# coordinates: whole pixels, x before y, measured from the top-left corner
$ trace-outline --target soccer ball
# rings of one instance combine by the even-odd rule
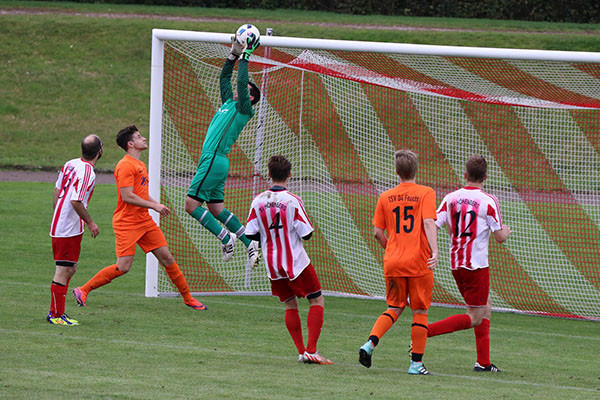
[[[244,24],[237,29],[236,34],[236,39],[240,45],[245,46],[251,47],[260,37],[260,33],[257,27],[253,25],[249,24]]]

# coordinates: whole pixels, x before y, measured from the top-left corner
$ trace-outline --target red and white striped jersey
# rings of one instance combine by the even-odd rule
[[[313,227],[306,212],[301,198],[282,187],[274,187],[256,196],[252,203],[245,230],[246,234],[260,234],[262,252],[270,279],[275,280],[287,278],[293,281],[310,264],[310,260],[303,246],[301,238],[313,232]]]
[[[450,251],[451,269],[464,268],[471,270],[488,267],[488,250],[490,233],[502,228],[502,222],[499,204],[496,197],[478,188],[472,187],[465,187],[446,195],[438,208],[436,224],[439,228],[447,224],[450,229],[451,240]]]
[[[95,173],[92,164],[80,158],[69,161],[61,168],[55,186],[59,191],[58,199],[51,222],[50,236],[55,237],[70,237],[82,234],[84,230],[84,222],[75,211],[71,203],[72,200],[81,201],[86,209],[92,195],[95,185]]]

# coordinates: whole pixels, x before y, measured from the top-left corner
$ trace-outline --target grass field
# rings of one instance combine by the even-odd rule
[[[0,277],[0,303],[4,306],[0,331],[0,398],[25,399],[85,398],[90,399],[366,399],[430,398],[441,399],[560,399],[597,399],[600,393],[600,327],[598,323],[497,313],[492,316],[492,361],[505,371],[499,374],[479,374],[472,371],[475,355],[473,334],[471,330],[430,339],[424,361],[434,376],[412,377],[407,375],[410,317],[406,313],[383,339],[374,354],[374,366],[368,370],[357,363],[357,349],[365,340],[375,319],[385,308],[383,302],[329,297],[326,301],[325,322],[318,349],[335,362],[333,366],[298,365],[295,350],[284,326],[282,306],[273,297],[203,297],[209,311],[198,312],[185,307],[180,298],[144,298],[144,257],[139,251],[131,273],[90,294],[86,308],[77,308],[71,295],[67,299],[67,314],[81,322],[80,326],[66,328],[48,325],[44,319],[49,307],[49,287],[54,268],[47,231],[51,214],[52,185],[47,183],[0,182],[0,257],[5,260]],[[114,256],[111,216],[115,201],[113,185],[98,185],[89,209],[100,228],[100,236],[94,240],[86,233],[78,270],[71,283],[71,287],[82,284],[101,268],[113,262]],[[461,310],[433,307],[429,319],[435,321]],[[307,305],[301,302],[301,318],[306,319]]]
[[[600,24],[561,24],[506,21],[393,17],[377,16],[364,17],[329,13],[282,10],[230,10],[193,7],[185,8],[103,4],[62,3],[0,0],[0,11],[17,10],[25,14],[0,14],[0,60],[0,166],[11,167],[17,166],[57,168],[77,150],[83,133],[95,133],[106,139],[105,155],[98,165],[99,169],[112,170],[122,153],[111,138],[119,128],[133,123],[147,133],[149,109],[151,30],[155,28],[232,32],[243,22],[254,21],[258,12],[261,17],[257,23],[263,31],[268,26],[273,27],[277,36],[289,36],[450,45],[591,51],[600,51]],[[27,14],[35,11],[56,12],[49,14]],[[398,26],[417,30],[394,30]],[[159,15],[183,18],[177,21]],[[205,18],[195,22],[190,18]],[[84,13],[96,13],[88,17]]]
[[[54,327],[45,322],[54,267],[48,230],[52,209],[52,184],[0,182],[0,257],[5,260],[0,276],[2,313],[0,332],[0,398],[13,399],[366,399],[430,398],[437,399],[596,399],[600,397],[600,327],[599,323],[499,313],[492,315],[492,361],[505,371],[495,375],[474,373],[475,348],[472,330],[430,339],[424,361],[434,376],[414,377],[407,376],[410,315],[404,314],[378,345],[371,370],[358,365],[357,351],[386,304],[378,301],[328,297],[319,350],[334,361],[334,366],[298,365],[294,347],[283,323],[283,307],[272,297],[209,296],[202,298],[210,310],[201,313],[184,306],[180,298],[144,298],[144,255],[139,249],[132,271],[90,295],[86,308],[77,308],[69,293],[66,312],[82,324],[72,328]],[[0,10],[51,11],[56,14],[0,14],[0,167],[57,168],[78,153],[82,134],[93,133],[110,139],[120,127],[133,123],[146,132],[148,127],[151,28],[160,28],[231,32],[242,22],[254,21],[257,11],[0,0]],[[276,35],[450,45],[600,51],[600,25],[533,23],[529,22],[341,15],[328,13],[275,10],[261,12],[260,28],[274,27]],[[89,209],[100,228],[100,236],[94,240],[86,232],[78,271],[71,283],[72,288],[85,282],[99,269],[115,261],[111,216],[116,202],[114,185],[98,185]],[[105,140],[105,154],[97,167],[110,171],[123,153],[111,139]],[[434,307],[429,311],[432,322],[462,310]],[[301,301],[301,317],[305,322],[308,306]],[[390,29],[402,25],[415,31]],[[146,17],[152,14],[181,18]]]

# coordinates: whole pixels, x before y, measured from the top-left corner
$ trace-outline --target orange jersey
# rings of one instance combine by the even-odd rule
[[[136,229],[155,224],[150,215],[147,208],[141,207],[126,203],[122,199],[120,190],[124,187],[133,187],[133,193],[145,200],[149,200],[149,190],[148,173],[144,163],[126,154],[118,163],[114,172],[117,187],[118,199],[117,206],[113,215],[113,230],[119,230]]]
[[[431,251],[425,233],[423,221],[429,218],[436,220],[435,192],[432,188],[412,183],[404,182],[380,195],[373,220],[373,225],[387,231],[388,240],[384,255],[384,277],[419,277],[431,272],[427,266],[427,261],[431,256]]]

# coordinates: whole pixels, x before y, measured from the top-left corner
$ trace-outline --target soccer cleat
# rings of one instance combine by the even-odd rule
[[[83,307],[86,305],[87,294],[88,293],[83,291],[78,287],[76,287],[72,292],[75,298],[78,305],[78,306]]]
[[[189,301],[184,301],[185,305],[197,310],[207,310],[207,308],[205,305],[194,298],[191,298],[193,299],[188,302]]]
[[[374,347],[371,341],[372,340],[368,340],[359,350],[359,363],[368,368],[370,368],[372,364],[372,353],[374,349]]]
[[[474,371],[477,372],[500,372],[502,371],[493,364],[491,364],[487,367],[483,367],[483,366],[477,362],[476,362],[474,367]]]
[[[225,262],[227,262],[233,257],[234,253],[234,246],[236,238],[236,237],[233,233],[229,233],[230,237],[230,239],[226,244],[222,244],[223,260]]]
[[[250,244],[247,249],[248,259],[247,269],[251,269],[255,268],[258,264],[260,260],[261,256],[261,252],[257,241],[251,241]]]
[[[305,351],[303,355],[304,357],[304,363],[311,364],[329,365],[333,365],[332,361],[324,357],[318,352],[313,353],[309,353]]]
[[[298,361],[299,363],[303,363],[307,362],[307,360],[305,356],[303,355],[305,354],[299,354],[298,357]]]
[[[78,321],[70,318],[65,314],[60,315],[62,316],[57,317],[53,317],[51,313],[49,312],[46,319],[50,324],[57,325],[69,326],[78,325]]]
[[[419,362],[411,361],[410,366],[408,370],[408,374],[415,375],[425,375],[430,374],[426,367],[424,366],[422,362]]]

